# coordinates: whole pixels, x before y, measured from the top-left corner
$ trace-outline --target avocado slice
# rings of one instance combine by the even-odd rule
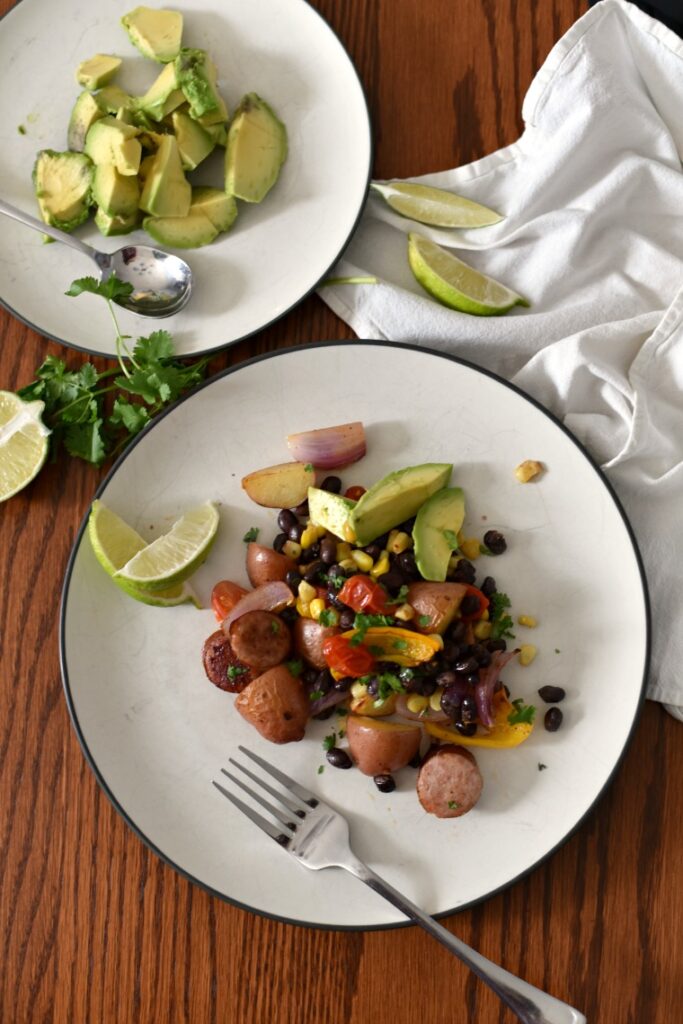
[[[362,546],[369,544],[376,538],[415,514],[428,498],[447,484],[453,468],[452,464],[429,463],[410,467],[390,473],[362,495],[349,517],[349,522],[355,534],[357,543]]]
[[[107,114],[117,114],[120,109],[124,108],[132,110],[135,109],[135,99],[118,86],[114,85],[107,85],[96,93],[95,98],[102,111]]]
[[[350,516],[356,505],[356,502],[337,494],[313,487],[309,487],[308,492],[309,514],[310,521],[316,525],[324,527],[332,534],[344,541],[348,540],[344,528],[348,526]]]
[[[213,138],[215,144],[225,147],[227,143],[228,128],[227,123],[220,123],[206,126],[205,129],[209,135]]]
[[[462,527],[465,516],[465,498],[463,490],[458,487],[440,489],[424,502],[417,514],[412,534],[414,542],[414,552],[417,566],[424,579],[439,582],[445,582],[449,561],[452,551],[457,549],[457,533]]]
[[[79,64],[76,73],[77,81],[85,88],[92,91],[96,90],[110,82],[123,62],[120,58],[112,55],[96,54],[95,56],[84,61]]]
[[[141,209],[155,217],[167,218],[178,217],[186,217],[189,212],[192,194],[190,185],[184,175],[177,143],[173,135],[165,135],[162,140],[146,177],[139,205]]]
[[[137,214],[140,196],[140,189],[137,175],[121,175],[114,165],[106,164],[96,165],[93,178],[92,191],[94,200],[102,211],[110,217],[129,218]]]
[[[183,166],[186,170],[193,170],[215,149],[215,143],[209,134],[187,113],[176,110],[171,114],[172,124]]]
[[[178,85],[189,104],[191,117],[198,118],[213,113],[221,112],[220,120],[227,120],[227,111],[217,91],[216,84],[217,73],[215,66],[205,50],[183,47],[180,51],[174,63]]]
[[[87,219],[92,203],[91,188],[92,184],[93,166],[89,157],[81,153],[59,152],[47,149],[39,152],[33,168],[33,182],[41,216],[44,222],[67,232],[72,231]]]
[[[237,204],[234,198],[221,190],[209,187],[197,187],[192,189],[192,198],[190,213],[202,213],[208,218],[219,232],[227,232],[231,227],[237,216]]]
[[[179,12],[161,9],[157,10],[140,6],[121,18],[121,22],[134,46],[145,56],[158,62],[167,63],[175,59],[180,49],[183,26],[183,16]]]
[[[223,99],[218,92],[216,94],[218,101],[218,107],[195,119],[206,129],[221,124],[227,129],[227,123],[229,119],[229,111]]]
[[[134,175],[138,172],[141,156],[141,145],[138,137],[140,129],[108,115],[94,122],[86,137],[84,151],[95,164],[113,164],[122,175]]]
[[[150,236],[161,244],[173,248],[195,248],[212,243],[219,233],[217,229],[207,216],[199,212],[191,212],[187,215],[182,217],[148,217],[144,219],[143,226]]]
[[[244,97],[236,111],[228,132],[225,162],[225,191],[248,202],[260,202],[277,181],[281,167],[287,157],[287,138],[286,129],[266,102],[252,92]]]
[[[158,122],[183,103],[185,98],[178,85],[174,64],[168,64],[159,75],[144,95],[137,100],[136,106],[152,119]]]
[[[94,219],[96,225],[102,234],[106,236],[112,236],[124,234],[128,234],[136,228],[138,219],[137,210],[132,214],[126,217],[114,216],[109,215],[103,209],[98,208]]]
[[[85,139],[90,128],[94,122],[105,115],[99,104],[97,98],[87,91],[83,91],[78,96],[71,113],[68,127],[67,138],[68,149],[75,152],[82,152],[85,144]]]

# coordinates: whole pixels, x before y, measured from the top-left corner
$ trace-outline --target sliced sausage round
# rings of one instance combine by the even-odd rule
[[[241,692],[244,688],[253,678],[253,674],[247,665],[243,664],[236,655],[228,638],[220,628],[208,637],[203,646],[202,658],[205,671],[209,680],[221,689],[230,692]]]
[[[230,626],[230,642],[237,657],[258,674],[284,661],[290,653],[291,639],[288,627],[276,614],[260,610],[252,610],[239,617]]]
[[[434,753],[428,755],[420,769],[417,782],[417,792],[419,800],[426,811],[442,818],[458,817],[468,812],[477,802],[483,789],[483,780],[474,757],[468,749],[452,744],[447,744],[436,749]]]

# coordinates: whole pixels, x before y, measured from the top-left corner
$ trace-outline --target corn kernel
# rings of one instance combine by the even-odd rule
[[[458,563],[462,556],[459,552],[455,552],[450,556],[448,564],[448,571],[452,571],[456,568]]]
[[[309,525],[303,531],[300,542],[303,549],[306,549],[312,546],[318,539],[318,528],[314,526]]]
[[[519,663],[524,666],[528,666],[535,659],[537,652],[537,646],[530,644],[524,644],[520,646],[519,659]]]
[[[299,597],[296,602],[296,609],[298,613],[301,617],[308,618],[310,617],[309,608],[309,604],[301,600]]]
[[[392,529],[389,533],[387,541],[387,548],[390,549],[390,546],[393,542],[397,536],[400,531],[396,529]]]
[[[390,567],[389,556],[387,551],[382,551],[382,552],[370,571],[370,575],[375,579],[383,575],[389,571]]]
[[[317,592],[314,586],[302,579],[298,587],[298,595],[304,603],[308,604],[317,597]]]
[[[412,537],[407,533],[399,531],[393,539],[390,538],[387,545],[389,551],[395,554],[400,554],[411,548],[413,544]]]
[[[480,619],[480,621],[488,622],[490,618],[490,615],[488,609],[485,609],[482,613]]]
[[[492,623],[485,621],[478,621],[473,628],[473,633],[476,639],[481,640],[485,640],[490,638],[492,631]]]
[[[319,619],[320,615],[325,608],[325,601],[320,598],[315,598],[310,602],[309,609],[310,617],[317,621]]]
[[[367,694],[367,686],[361,682],[355,681],[352,685],[350,689],[351,696],[355,699],[359,699],[365,697]]]
[[[350,571],[355,572],[358,567],[355,561],[350,557],[342,559],[338,562],[339,566],[346,571]]]
[[[526,615],[518,615],[518,621],[519,625],[524,626],[530,628],[535,628],[538,624],[537,620],[534,616]]]
[[[526,483],[533,479],[543,472],[544,468],[543,464],[536,460],[525,460],[515,469],[515,474],[519,482]]]
[[[301,556],[302,550],[301,545],[295,541],[287,540],[283,546],[282,551],[283,554],[292,559],[296,560]]]
[[[355,532],[352,527],[350,523],[346,522],[343,525],[342,530],[345,540],[352,543],[355,542],[356,538]]]
[[[406,701],[406,705],[409,711],[415,714],[420,714],[427,709],[429,702],[427,698],[421,695],[415,694],[411,694]]]
[[[430,639],[438,644],[438,649],[442,650],[444,646],[444,642],[442,636],[437,633],[432,634],[428,634]]]
[[[460,545],[462,544],[464,539],[465,539],[462,530],[458,530],[456,537],[457,535],[458,544]]]
[[[480,541],[476,538],[466,538],[460,545],[460,550],[463,556],[471,561],[477,559],[480,554]]]
[[[368,572],[372,569],[374,562],[371,556],[365,552],[360,550],[353,550],[351,554],[351,558],[358,567],[364,572]]]
[[[404,603],[393,612],[395,618],[405,622],[411,621],[414,618],[415,610],[412,605]]]
[[[429,698],[429,707],[433,710],[437,712],[441,710],[441,697],[443,693],[443,688],[439,687]]]
[[[350,557],[351,553],[351,544],[344,542],[338,542],[336,548],[336,560],[338,563],[345,559]]]

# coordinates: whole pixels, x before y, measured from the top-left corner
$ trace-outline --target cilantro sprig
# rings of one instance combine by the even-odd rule
[[[536,712],[536,705],[525,705],[523,699],[519,698],[512,701],[512,707],[515,709],[509,713],[507,721],[510,725],[521,724],[533,724]]]
[[[91,362],[85,362],[77,369],[69,369],[62,359],[50,354],[36,372],[36,379],[17,393],[24,400],[42,400],[45,404],[43,420],[50,429],[53,458],[62,447],[71,455],[97,465],[116,454],[147,425],[155,414],[202,380],[208,359],[185,364],[175,359],[172,337],[167,331],[159,330],[137,340],[131,350],[128,344],[130,337],[121,333],[113,306],[114,301],[131,293],[133,287],[112,275],[105,281],[99,282],[91,276],[73,281],[66,294],[72,297],[88,294],[98,295],[107,303],[115,329],[117,367],[99,372]]]
[[[491,595],[489,609],[489,614],[492,627],[491,634],[492,639],[514,638],[515,634],[511,631],[514,624],[512,619],[506,612],[511,606],[510,598],[506,594],[499,592],[495,592]]]

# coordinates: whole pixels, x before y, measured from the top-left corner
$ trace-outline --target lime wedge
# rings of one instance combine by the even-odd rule
[[[174,606],[191,601],[200,606],[195,596],[187,585],[180,583],[161,591],[151,591],[135,586],[115,577],[115,573],[140,551],[146,547],[146,541],[117,515],[97,499],[92,505],[88,523],[88,535],[97,560],[105,571],[121,589],[136,600],[146,604],[163,607]]]
[[[445,306],[471,314],[483,316],[501,315],[516,305],[529,306],[528,301],[502,284],[472,268],[443,248],[418,234],[409,233],[408,256],[411,269],[416,279],[425,290]]]
[[[207,503],[187,513],[176,522],[169,532],[134,554],[124,566],[115,572],[114,578],[135,587],[157,592],[188,579],[206,559],[217,532],[220,517],[214,503]]]
[[[410,182],[391,182],[383,184],[372,182],[371,187],[382,196],[390,207],[401,215],[428,225],[453,228],[478,228],[498,223],[504,218],[500,214],[480,204],[448,191]]]
[[[48,437],[50,432],[40,419],[45,405],[42,401],[25,402],[12,392],[0,391],[0,501],[4,501],[14,495],[32,481],[44,464],[47,455],[49,444]]]

